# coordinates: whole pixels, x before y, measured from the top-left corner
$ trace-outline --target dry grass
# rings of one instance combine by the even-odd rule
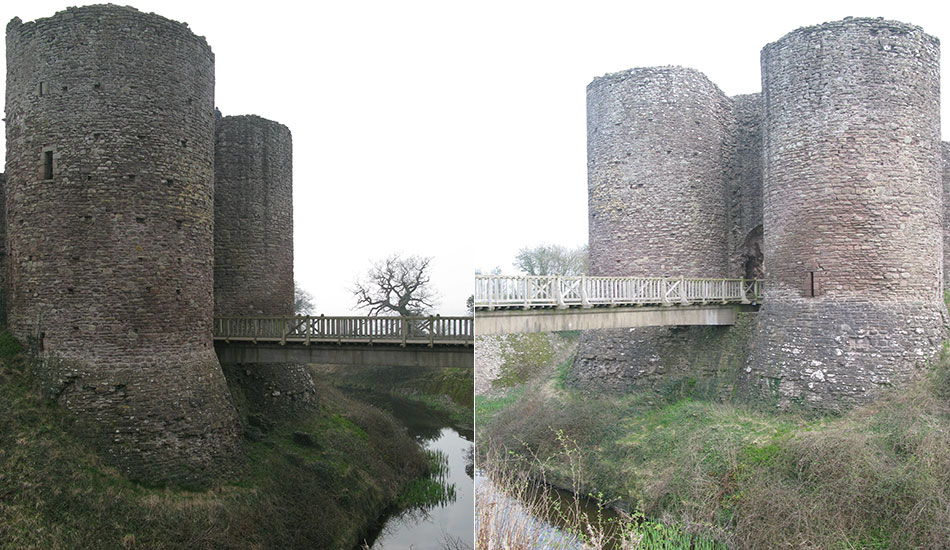
[[[330,387],[320,387],[321,409],[308,419],[291,424],[271,426],[248,443],[248,465],[241,477],[199,492],[173,487],[148,487],[133,483],[108,466],[73,433],[71,416],[32,389],[26,360],[21,356],[0,358],[0,549],[48,548],[67,549],[133,548],[138,549],[219,549],[350,548],[362,530],[396,499],[403,485],[427,469],[421,449],[389,416],[373,408],[348,400]]]
[[[574,483],[582,494],[598,491],[633,505],[650,517],[693,533],[703,533],[734,548],[895,549],[911,548],[950,549],[950,359],[944,357],[924,379],[840,416],[814,417],[740,403],[720,403],[686,398],[673,402],[652,403],[642,396],[602,398],[577,396],[567,392],[548,396],[535,389],[557,375],[549,368],[540,379],[529,381],[518,398],[492,407],[489,421],[478,417],[479,441],[490,439],[504,451],[528,452],[539,459],[523,468],[533,476],[545,475],[559,484]],[[578,442],[580,474],[572,478],[572,463],[562,457],[557,433]]]

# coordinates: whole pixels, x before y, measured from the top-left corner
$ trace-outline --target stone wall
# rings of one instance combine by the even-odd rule
[[[230,471],[242,452],[237,417],[212,345],[214,89],[214,56],[206,42],[180,23],[125,7],[99,5],[70,9],[26,24],[15,18],[7,25],[6,162],[6,209],[9,231],[9,326],[15,337],[33,343],[45,361],[39,377],[53,396],[76,414],[111,461],[136,478],[197,484]]]
[[[294,314],[292,164],[292,136],[287,126],[256,116],[228,116],[216,120],[215,162],[214,299],[216,316],[288,316]],[[274,418],[292,417],[311,410],[316,401],[315,386],[306,364],[254,364],[226,366],[224,372],[233,389],[240,391],[250,412]]]
[[[731,276],[760,279],[763,275],[762,210],[762,195],[763,115],[761,94],[749,94],[732,97],[735,120],[735,154],[732,161],[731,177],[729,181],[729,214],[730,228],[729,241]]]
[[[6,302],[7,288],[6,282],[8,278],[7,269],[7,233],[5,202],[6,178],[5,173],[0,173],[0,328],[5,328],[7,316]]]
[[[728,169],[725,160],[734,149],[731,101],[700,72],[678,67],[632,69],[595,79],[587,88],[590,275],[601,276],[624,276],[719,277],[728,273],[726,239],[709,236],[727,234],[726,181]]]
[[[741,347],[749,356],[740,376],[742,392],[789,406],[838,410],[872,398],[881,388],[907,382],[934,358],[947,334],[943,294],[945,241],[950,247],[950,220],[943,197],[950,195],[950,176],[943,178],[950,150],[939,142],[939,42],[915,26],[892,21],[850,18],[791,32],[762,50],[763,93],[732,98],[728,109],[711,109],[724,131],[717,133],[690,117],[704,109],[692,101],[703,87],[677,85],[680,72],[663,69],[637,69],[595,80],[588,88],[591,267],[594,275],[668,275],[670,265],[688,265],[690,255],[703,276],[738,275],[765,279],[765,298],[749,345]],[[609,330],[584,336],[572,378],[577,386],[617,391],[660,384],[672,377],[713,376],[709,361],[721,356],[717,342],[730,339],[730,329],[652,329],[626,333]],[[705,204],[713,214],[676,202],[695,198],[695,189],[713,189],[725,181],[726,215],[721,219],[713,192],[691,204]],[[723,270],[708,261],[721,243],[727,243],[728,268]],[[702,153],[720,150],[725,180]],[[699,152],[689,141],[703,138]]]
[[[294,315],[292,160],[292,138],[289,129],[281,124],[254,115],[222,117],[215,124],[215,161],[214,295],[216,316]]]
[[[797,30],[762,49],[762,76],[765,107],[764,226],[770,300],[805,297],[805,281],[814,270],[820,295],[835,300],[940,300],[942,264],[940,115],[939,106],[939,42],[917,27],[897,22],[867,19],[850,19]]]
[[[734,326],[720,327],[653,327],[588,331],[582,333],[576,359],[566,382],[572,386],[587,391],[613,393],[623,393],[631,391],[652,391],[661,394],[681,389],[685,383],[691,393],[713,398],[724,398],[747,394],[747,376],[744,369],[757,319],[756,313],[742,313]]]
[[[946,142],[941,142],[943,209],[943,226],[944,268],[943,272],[944,278],[944,286],[945,292],[950,289],[950,256],[950,143]]]
[[[762,74],[765,111],[764,226],[766,281],[760,328],[749,367],[779,389],[781,403],[797,400],[810,407],[835,409],[871,397],[880,387],[906,381],[937,354],[944,332],[942,293],[943,248],[939,92],[939,42],[915,26],[877,19],[847,19],[791,32],[762,50]]]

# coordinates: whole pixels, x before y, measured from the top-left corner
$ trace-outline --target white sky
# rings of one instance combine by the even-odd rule
[[[849,1],[785,2],[578,2],[498,0],[413,2],[409,1],[223,2],[139,0],[134,7],[187,23],[196,34],[205,36],[216,55],[216,103],[225,115],[255,114],[287,124],[294,136],[295,276],[314,295],[321,314],[349,313],[354,301],[347,289],[372,261],[393,252],[435,256],[434,280],[442,296],[439,312],[462,314],[475,268],[514,271],[511,264],[518,249],[544,242],[574,247],[587,242],[586,123],[585,86],[596,76],[640,66],[679,65],[700,69],[728,95],[760,91],[759,54],[762,46],[799,27],[854,16],[894,19],[916,24],[950,44],[950,19],[940,2]],[[17,16],[26,21],[49,16],[71,3],[42,0],[17,0],[0,4],[0,23]],[[950,98],[942,109],[947,118]]]

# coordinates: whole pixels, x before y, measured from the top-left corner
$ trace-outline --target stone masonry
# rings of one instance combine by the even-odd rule
[[[76,414],[79,423],[109,461],[135,478],[156,482],[199,484],[231,473],[242,460],[243,448],[236,408],[212,345],[215,211],[214,55],[204,38],[193,35],[186,25],[128,7],[97,5],[69,9],[26,24],[16,17],[7,25],[6,168],[3,190],[6,251],[5,290],[10,331],[40,356],[39,380],[54,399]],[[288,314],[292,303],[292,224],[290,188],[290,136],[285,127],[267,121],[267,130],[245,145],[256,163],[274,168],[261,174],[280,181],[272,190],[280,196],[264,197],[245,187],[234,198],[253,202],[232,207],[259,217],[258,205],[278,214],[272,242],[254,244],[256,253],[270,246],[268,259],[281,258],[268,272],[253,272],[255,288],[272,287],[276,294],[265,296],[254,290],[251,302],[234,301],[235,287],[229,288],[230,314]],[[233,273],[225,263],[217,264],[222,272]]]
[[[227,116],[216,120],[215,163],[214,301],[216,317],[257,315],[289,316],[294,314],[292,166],[292,136],[287,126],[256,116]],[[315,387],[307,365],[292,364],[227,365],[225,373],[232,386],[239,387],[253,413],[284,417],[311,410],[315,403]]]
[[[590,274],[597,276],[725,276],[727,251],[724,239],[708,239],[710,232],[726,233],[728,220],[725,198],[725,151],[730,150],[732,109],[728,98],[700,72],[677,67],[634,69],[597,78],[588,87],[588,144],[590,247]]]
[[[636,79],[614,94],[601,94],[604,78],[588,86],[591,274],[694,276],[687,262],[669,274],[670,261],[654,260],[665,247],[674,260],[692,252],[699,262],[718,254],[716,245],[724,245],[726,270],[711,264],[701,276],[765,277],[765,297],[750,337],[738,387],[783,406],[838,410],[870,399],[882,388],[907,382],[935,357],[947,332],[943,301],[944,261],[946,179],[941,183],[947,147],[939,142],[939,42],[914,25],[879,19],[849,19],[796,30],[762,49],[762,94],[738,96],[719,104],[684,109],[684,118],[726,118],[712,128],[666,121],[672,136],[649,127],[668,106],[678,104],[696,88],[670,79],[667,92],[645,96],[642,90],[655,86],[652,74],[673,69],[638,69],[620,74]],[[634,343],[619,332],[585,339],[577,356],[577,386],[640,387],[637,378],[657,371],[643,362],[669,341],[689,340],[708,348],[710,331],[656,329],[641,333]],[[697,187],[724,191],[702,195],[694,206],[670,213],[650,200]],[[695,150],[697,140],[710,150],[722,150],[721,177]],[[702,219],[707,244],[679,228]],[[657,217],[678,216],[688,221],[658,222]],[[670,169],[660,151],[681,163]],[[652,175],[674,171],[679,176],[666,180]],[[725,208],[726,220],[707,218]],[[635,162],[647,165],[634,171],[623,167]],[[597,381],[602,375],[614,380],[606,386]],[[619,211],[628,222],[614,223]]]

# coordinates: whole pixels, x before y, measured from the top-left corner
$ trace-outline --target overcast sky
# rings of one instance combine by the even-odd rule
[[[475,268],[514,271],[511,264],[518,249],[546,242],[574,247],[587,242],[586,123],[585,87],[594,77],[634,67],[681,64],[702,71],[728,95],[761,91],[759,56],[762,47],[794,29],[846,17],[882,17],[913,23],[950,43],[950,18],[939,2],[661,2],[526,2],[493,0],[413,2],[185,2],[133,1],[136,8],[188,23],[195,33],[206,37],[216,55],[216,103],[225,115],[255,114],[287,124],[294,136],[295,276],[315,295],[320,313],[348,313],[353,304],[348,288],[373,260],[394,252],[435,256],[434,282],[443,296],[439,310],[447,314],[462,313]],[[4,2],[0,8],[2,22],[17,16],[26,21],[49,16],[70,3],[33,0]],[[950,111],[949,98],[942,105],[945,119]]]

